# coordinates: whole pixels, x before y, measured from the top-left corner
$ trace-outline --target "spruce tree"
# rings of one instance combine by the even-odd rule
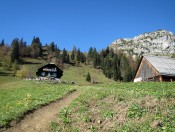
[[[3,39],[0,44],[0,47],[3,47],[5,45],[4,40],[5,39]]]
[[[86,81],[88,82],[91,82],[91,77],[89,71],[86,77]]]
[[[82,64],[83,63],[86,62],[86,58],[85,54],[81,52],[80,56],[80,60]]]
[[[62,61],[63,63],[67,63],[67,52],[65,48],[64,47],[62,57]]]
[[[79,63],[81,59],[81,53],[80,49],[78,49],[76,57],[76,59],[78,62]]]
[[[112,62],[112,66],[113,78],[115,81],[120,80],[121,76],[119,64],[119,60],[117,55],[114,55]]]
[[[32,57],[37,58],[37,57],[41,57],[42,53],[42,45],[40,41],[39,37],[36,37],[35,39],[35,35],[32,41],[31,48],[32,49],[31,53]]]
[[[19,61],[19,54],[20,56],[19,51],[19,40],[18,39],[14,39],[12,42],[11,46],[12,45],[11,59],[11,63],[14,63],[16,61],[14,60]]]
[[[50,50],[52,53],[55,52],[55,46],[54,42],[51,42],[50,45]]]
[[[73,62],[77,61],[75,59],[77,50],[75,46],[74,46],[72,51],[71,54],[71,61]]]
[[[93,56],[93,49],[94,48],[90,47],[87,55],[87,64],[90,64],[91,60],[92,62]]]
[[[23,57],[27,54],[26,52],[27,50],[26,49],[27,45],[26,47],[26,42],[23,41],[23,37],[19,42],[19,52],[21,57]]]

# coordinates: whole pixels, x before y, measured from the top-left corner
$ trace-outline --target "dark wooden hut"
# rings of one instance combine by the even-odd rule
[[[37,77],[45,77],[54,78],[58,78],[58,79],[62,77],[63,73],[63,71],[54,64],[52,63],[51,64],[47,64],[47,65],[41,67],[41,69],[40,67],[36,73]]]
[[[159,56],[147,55],[143,55],[141,58],[139,65],[138,65],[136,73],[134,78],[134,82],[149,81],[164,81],[166,82],[171,81],[175,81],[175,60],[174,58],[170,58],[165,56]]]

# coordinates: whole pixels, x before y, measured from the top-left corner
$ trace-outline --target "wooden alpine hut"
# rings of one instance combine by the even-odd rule
[[[53,63],[51,63],[46,65],[45,65],[39,68],[37,72],[36,73],[37,77],[46,78],[50,78],[54,79],[57,78],[58,79],[62,77],[63,73],[64,72]]]
[[[175,58],[171,58],[166,56],[161,56],[147,55],[143,55],[141,58],[139,65],[138,65],[134,79],[134,82],[149,81],[158,81],[162,82],[162,81],[166,82],[175,81]]]

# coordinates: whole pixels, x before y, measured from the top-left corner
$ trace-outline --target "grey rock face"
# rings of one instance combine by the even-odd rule
[[[170,54],[175,53],[175,35],[171,32],[164,30],[158,30],[158,31],[147,33],[142,34],[133,38],[126,38],[122,39],[120,38],[114,41],[109,47],[114,49],[115,50],[119,49],[123,50],[124,53],[137,54],[137,55],[146,54],[166,54]]]

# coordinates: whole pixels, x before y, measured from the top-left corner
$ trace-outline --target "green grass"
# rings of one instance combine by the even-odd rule
[[[55,125],[55,130],[72,131],[76,128],[77,131],[123,131],[159,131],[175,131],[175,83],[159,83],[153,82],[155,83],[114,83],[101,85],[87,86],[81,87],[82,94],[70,104],[71,105],[62,110],[69,110],[69,111],[65,118],[59,117],[56,124],[60,124],[56,127]],[[65,124],[65,119],[69,120]],[[63,115],[60,112],[59,116]]]
[[[21,79],[16,77],[10,76],[6,77],[2,76],[0,76],[0,84],[8,83],[13,82],[20,81]]]
[[[81,67],[73,66],[64,69],[62,80],[70,82],[72,81],[76,82],[76,86],[57,84],[40,83],[33,81],[25,81],[18,78],[14,78],[13,76],[0,76],[0,126],[5,126],[9,124],[11,120],[19,120],[28,111],[39,107],[50,102],[60,98],[75,88],[81,92],[80,96],[76,99],[68,106],[62,109],[59,113],[58,119],[50,124],[53,131],[72,131],[76,132],[81,131],[103,131],[101,132],[111,131],[175,131],[175,83],[158,83],[154,82],[150,83],[130,83],[114,82],[113,80],[107,79],[99,69],[95,69],[89,66],[82,65]],[[25,58],[26,61],[31,63],[20,66],[30,72],[34,76],[36,71],[39,66],[45,63],[43,60]],[[97,84],[86,82],[86,76],[88,72],[90,73],[92,78]],[[0,66],[0,71],[4,71],[1,67]]]
[[[13,71],[11,71],[7,70],[0,66],[0,84],[6,83],[13,82],[21,80],[20,78],[17,78],[13,76]]]
[[[71,86],[59,84],[52,84],[42,83],[34,81],[15,81],[17,82],[13,82],[0,84],[0,101],[1,99],[0,108],[0,126],[4,126],[9,124],[11,120],[17,120],[24,115],[27,111],[35,109],[42,105],[48,104],[50,102],[58,99],[62,97],[66,94],[75,89]]]
[[[63,77],[61,78],[62,80],[70,82],[73,81],[77,84],[80,85],[89,85],[90,83],[86,81],[86,76],[88,72],[90,73],[91,77],[92,80],[93,78],[94,82],[101,83],[107,83],[114,82],[114,81],[105,77],[102,71],[103,70],[97,69],[92,68],[94,67],[88,66],[83,65],[78,67],[77,66],[73,66],[65,69],[63,71]]]

